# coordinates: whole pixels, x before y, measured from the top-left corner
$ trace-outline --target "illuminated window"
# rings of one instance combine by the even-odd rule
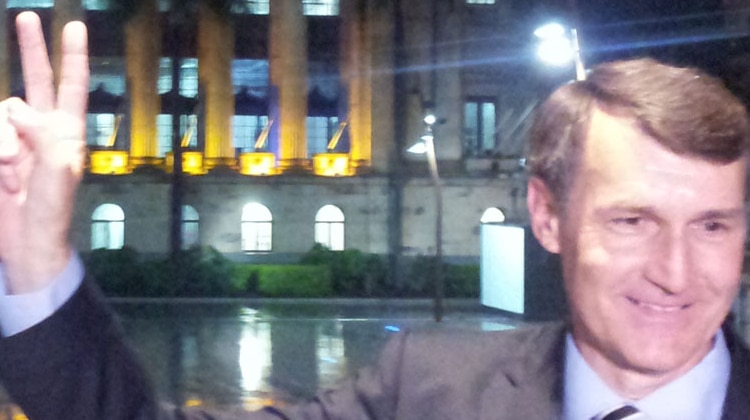
[[[268,15],[270,12],[270,0],[246,0],[246,5],[245,9],[247,13],[259,15]]]
[[[187,97],[197,97],[199,80],[198,71],[198,60],[195,58],[186,58],[181,60],[180,71],[180,82],[179,91],[180,95]],[[172,87],[172,59],[162,57],[160,61],[159,76],[157,84],[158,92],[161,94],[171,91]]]
[[[270,210],[264,205],[257,203],[249,203],[244,206],[242,213],[241,226],[241,232],[242,250],[246,252],[262,252],[271,251],[272,247],[272,216]]]
[[[50,8],[54,6],[54,0],[7,0],[7,8]]]
[[[167,153],[172,151],[172,115],[168,114],[159,114],[157,117],[158,157],[162,157]],[[197,119],[197,115],[180,115],[180,135],[182,140],[189,129],[189,141],[187,147],[193,148],[197,147],[198,130]]]
[[[328,117],[308,116],[306,120],[307,143],[308,153],[310,155],[326,152],[328,143],[331,138],[338,128],[338,117]]]
[[[323,245],[332,250],[338,251],[344,249],[344,232],[345,220],[344,213],[337,207],[333,205],[325,205],[318,210],[315,219],[315,242]]]
[[[255,146],[256,141],[260,135],[263,129],[268,123],[268,116],[242,115],[234,115],[233,120],[234,147],[241,149],[244,151],[253,151]]]
[[[185,204],[182,208],[182,244],[184,249],[187,249],[199,243],[199,216],[197,211],[191,206]]]
[[[92,230],[91,245],[92,249],[121,249],[124,245],[124,211],[116,204],[107,203],[99,206],[95,209],[92,215]]]
[[[117,95],[123,95],[126,91],[125,62],[123,58],[115,57],[91,57],[89,60],[90,74],[89,85],[91,90],[98,89],[102,89],[110,94]]]
[[[486,209],[480,220],[481,223],[503,223],[506,219],[505,215],[503,211],[495,207],[493,207]]]
[[[97,146],[110,146],[110,140],[115,128],[115,115],[110,113],[101,113],[99,114],[87,114],[86,123],[86,140],[88,145]]]
[[[82,3],[83,8],[87,10],[109,10],[112,5],[112,0],[83,0]]]
[[[495,4],[495,0],[466,0],[466,3],[469,4]]]
[[[482,156],[491,154],[494,150],[496,146],[496,136],[495,132],[496,126],[496,109],[494,101],[478,99],[465,102],[464,107],[464,135],[465,153],[469,156]]]
[[[303,0],[303,14],[310,16],[337,16],[339,13],[339,0]]]

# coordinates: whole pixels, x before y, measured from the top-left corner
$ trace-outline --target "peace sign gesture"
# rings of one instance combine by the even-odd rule
[[[85,155],[85,119],[89,77],[86,28],[82,22],[70,22],[63,30],[60,82],[56,91],[39,17],[35,13],[25,12],[18,15],[16,22],[26,94],[26,102],[14,97],[0,102],[0,261],[3,266],[7,291],[14,294],[30,292],[42,288],[66,266],[71,254],[68,236],[76,187],[81,177]]]

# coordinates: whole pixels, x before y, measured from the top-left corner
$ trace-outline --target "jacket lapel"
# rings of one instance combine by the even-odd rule
[[[525,356],[509,358],[496,366],[496,371],[481,398],[480,419],[485,420],[550,419],[558,418],[561,412],[562,390],[562,374],[564,363],[564,327],[560,324],[545,329],[530,341],[515,343],[520,347],[514,352]]]
[[[724,333],[731,359],[731,368],[730,379],[727,392],[722,420],[744,420],[750,417],[750,353],[743,343],[741,338],[732,331],[731,320],[724,323]]]

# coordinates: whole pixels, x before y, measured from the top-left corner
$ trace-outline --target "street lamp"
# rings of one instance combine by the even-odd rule
[[[430,173],[434,189],[436,210],[435,227],[435,259],[432,269],[432,275],[434,283],[433,308],[433,315],[436,322],[441,322],[444,311],[443,303],[444,297],[444,284],[442,271],[441,267],[442,263],[442,221],[443,217],[442,190],[442,185],[438,170],[434,144],[433,126],[437,121],[436,115],[429,113],[424,118],[425,130],[419,142],[410,147],[407,151],[411,153],[420,154],[426,154]]]
[[[582,58],[577,30],[572,27],[568,32],[560,23],[548,23],[538,28],[534,31],[534,35],[541,40],[537,50],[537,56],[545,63],[558,66],[564,65],[573,60],[575,66],[576,76],[576,80],[581,81],[586,79],[585,67]]]

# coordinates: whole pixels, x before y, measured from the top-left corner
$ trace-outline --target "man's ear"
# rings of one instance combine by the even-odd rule
[[[553,196],[551,192],[544,181],[537,177],[531,177],[528,182],[527,199],[527,204],[530,215],[532,229],[535,236],[542,246],[548,251],[552,253],[560,253],[559,220],[558,210]]]

